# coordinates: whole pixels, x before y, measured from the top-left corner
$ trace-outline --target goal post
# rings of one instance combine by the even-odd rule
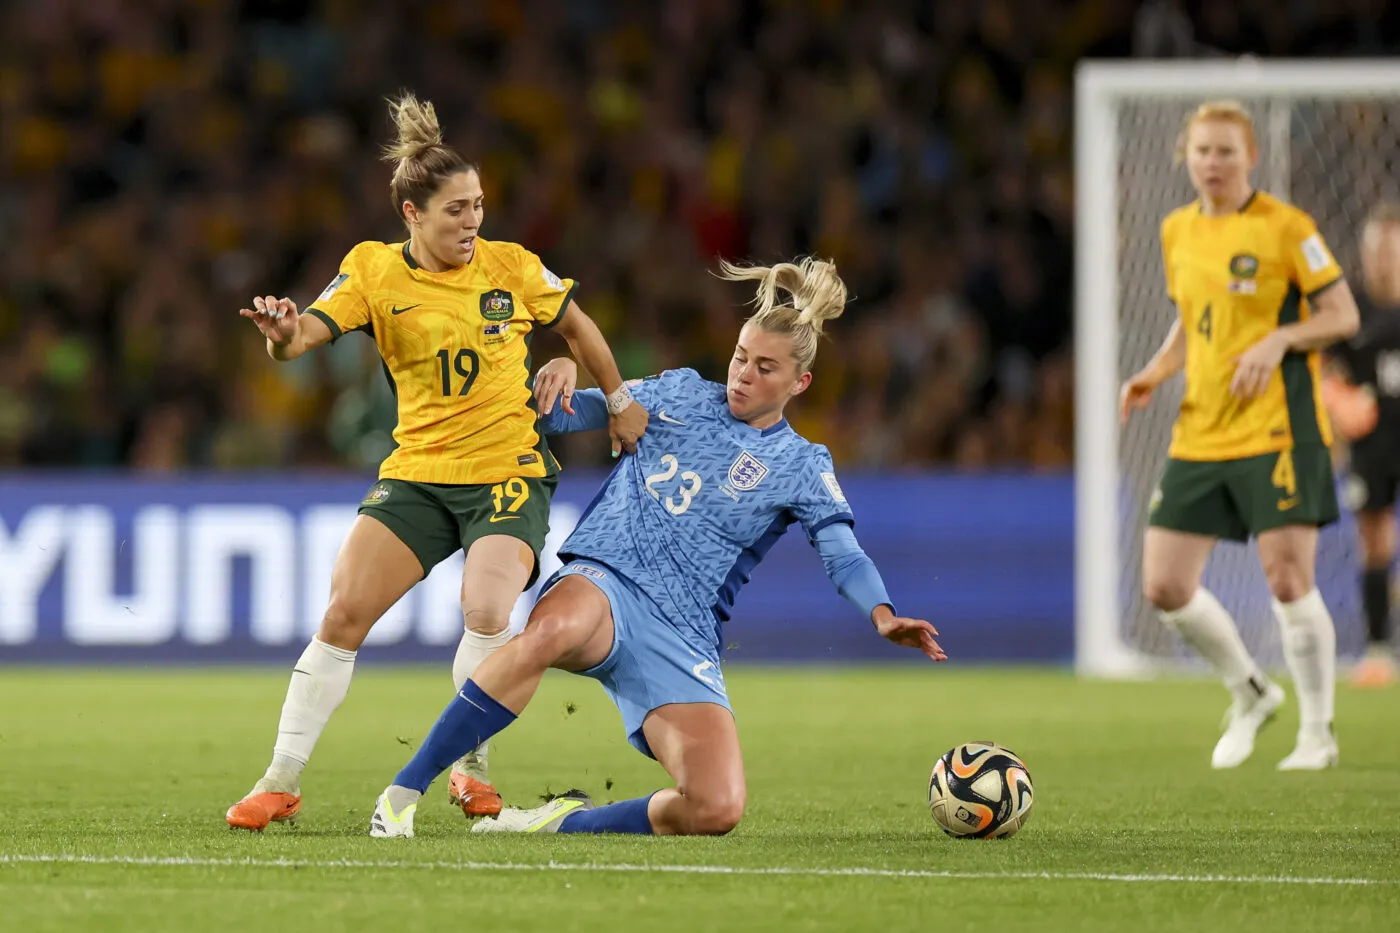
[[[1354,287],[1359,289],[1356,239],[1366,212],[1376,200],[1400,196],[1400,62],[1385,60],[1240,60],[1083,62],[1077,67],[1075,95],[1075,176],[1076,580],[1075,662],[1080,675],[1125,678],[1184,668],[1191,659],[1141,598],[1141,545],[1149,499],[1161,471],[1180,394],[1180,377],[1161,387],[1150,407],[1119,429],[1117,403],[1120,382],[1147,361],[1165,336],[1176,313],[1164,293],[1158,226],[1168,211],[1195,198],[1183,169],[1172,165],[1173,144],[1186,116],[1204,99],[1240,99],[1254,117],[1260,150],[1255,185],[1311,213]],[[1252,547],[1221,543],[1207,567],[1205,582],[1235,616],[1248,647],[1265,666],[1279,666],[1282,658],[1266,585]],[[1350,523],[1326,528],[1319,545],[1318,582],[1337,622],[1339,653],[1356,651],[1365,637],[1356,583],[1357,561]]]

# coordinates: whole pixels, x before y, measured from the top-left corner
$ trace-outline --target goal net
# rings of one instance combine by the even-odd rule
[[[1153,356],[1177,313],[1164,294],[1159,222],[1172,209],[1195,198],[1184,170],[1171,164],[1175,140],[1186,116],[1204,99],[1226,97],[1241,100],[1254,118],[1261,151],[1255,185],[1297,205],[1312,215],[1355,289],[1359,289],[1358,228],[1376,201],[1400,196],[1400,64],[1377,62],[1238,62],[1084,63],[1078,71],[1076,92],[1076,204],[1077,529],[1076,666],[1084,675],[1133,676],[1192,663],[1194,659],[1141,596],[1141,558],[1148,503],[1162,471],[1182,386],[1180,376],[1164,385],[1149,407],[1120,428],[1117,416],[1117,387]],[[1253,546],[1220,543],[1206,568],[1204,583],[1232,613],[1252,654],[1268,668],[1284,663],[1267,587]],[[1365,641],[1354,526],[1348,517],[1323,532],[1319,544],[1318,585],[1337,623],[1339,656],[1358,653]]]

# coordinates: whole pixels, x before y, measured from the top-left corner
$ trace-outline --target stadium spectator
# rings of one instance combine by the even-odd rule
[[[309,299],[334,275],[338,258],[358,240],[401,235],[371,144],[385,132],[383,98],[406,86],[423,91],[485,171],[494,238],[531,242],[553,267],[577,270],[586,299],[630,376],[683,365],[718,375],[739,315],[707,275],[717,256],[772,261],[811,251],[835,259],[854,296],[818,392],[804,407],[800,431],[854,465],[1065,466],[1071,447],[1071,80],[1078,57],[1152,51],[1293,53],[1396,50],[1394,16],[1364,18],[1366,4],[1296,3],[1295,29],[1282,29],[1269,4],[1133,3],[1126,0],[811,2],[744,0],[494,0],[490,3],[226,0],[48,0],[0,7],[0,416],[0,465],[136,466],[146,470],[374,464],[386,453],[393,412],[370,341],[345,341],[323,357],[274,368],[236,318],[253,285]],[[597,444],[563,447],[565,462],[597,462]],[[537,361],[562,350],[542,336]]]

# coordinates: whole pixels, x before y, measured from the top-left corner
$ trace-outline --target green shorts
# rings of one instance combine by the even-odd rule
[[[557,484],[557,475],[540,478],[514,478],[498,484],[453,485],[425,483],[394,479],[380,479],[369,491],[360,506],[359,513],[373,517],[394,532],[417,556],[426,575],[439,563],[459,550],[467,551],[476,540],[487,535],[505,535],[519,539],[530,547],[536,557],[527,588],[538,579],[541,552],[549,529],[550,503]]]
[[[1307,445],[1276,453],[1225,461],[1192,461],[1169,459],[1150,506],[1150,526],[1243,542],[1259,533],[1290,525],[1324,526],[1338,520],[1339,514],[1329,449],[1322,445]]]

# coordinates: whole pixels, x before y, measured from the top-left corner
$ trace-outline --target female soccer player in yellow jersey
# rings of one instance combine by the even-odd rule
[[[1211,762],[1215,768],[1236,767],[1251,755],[1256,733],[1282,703],[1283,691],[1260,671],[1243,644],[1233,619],[1199,581],[1216,540],[1255,537],[1299,700],[1301,723],[1295,750],[1278,765],[1281,770],[1322,769],[1337,762],[1337,746],[1332,730],[1335,657],[1334,625],[1313,580],[1319,527],[1339,517],[1329,453],[1332,433],[1321,401],[1320,349],[1357,332],[1358,308],[1338,267],[1308,214],[1252,187],[1249,176],[1258,159],[1252,122],[1235,102],[1206,102],[1189,118],[1178,145],[1178,161],[1184,158],[1198,200],[1167,215],[1161,230],[1168,295],[1180,314],[1155,357],[1121,388],[1121,417],[1146,405],[1158,384],[1185,368],[1185,391],[1164,472],[1151,504],[1143,558],[1144,593],[1166,622],[1217,669],[1234,700]]]
[[[530,383],[529,345],[536,327],[555,327],[607,395],[613,454],[632,449],[649,422],[645,409],[633,402],[599,329],[573,302],[575,282],[555,276],[529,251],[515,244],[479,239],[484,209],[479,169],[443,143],[434,108],[407,95],[392,104],[399,137],[385,155],[395,165],[390,194],[410,233],[404,243],[361,242],[346,256],[336,276],[304,314],[288,298],[260,297],[240,313],[259,326],[274,360],[290,360],[353,331],[366,332],[375,342],[398,399],[397,447],[385,461],[334,564],[329,602],[318,633],[296,663],[281,715],[271,766],[246,797],[227,811],[229,825],[257,830],[295,816],[300,808],[299,777],[323,728],[348,691],[357,650],[376,620],[439,562],[461,549],[466,553],[461,596],[466,629],[452,668],[455,684],[463,684],[481,661],[508,640],[510,609],[537,574],[558,467],[539,431]],[[484,746],[455,765],[450,790],[469,816],[498,813],[502,802],[486,777]]]

